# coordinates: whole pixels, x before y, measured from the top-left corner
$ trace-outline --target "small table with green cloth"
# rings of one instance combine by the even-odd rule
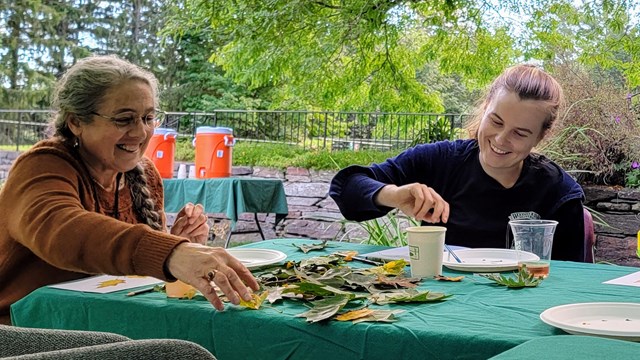
[[[283,185],[279,179],[272,179],[241,177],[227,177],[225,178],[191,179],[163,179],[164,191],[164,208],[166,213],[177,213],[187,202],[198,203],[202,204],[206,213],[223,213],[231,220],[231,230],[234,230],[240,213],[253,213],[255,222],[262,239],[265,239],[257,217],[257,213],[275,213],[274,227],[289,213]],[[225,246],[227,248],[232,231],[227,234]]]
[[[392,304],[374,308],[404,310],[393,323],[358,323],[331,321],[308,323],[297,315],[307,310],[303,302],[289,301],[264,306],[259,310],[251,310],[231,305],[219,313],[207,301],[167,299],[164,293],[149,293],[131,297],[125,297],[126,291],[106,294],[81,293],[42,287],[13,305],[11,311],[13,323],[18,326],[106,331],[118,333],[134,339],[153,338],[173,338],[191,340],[207,348],[221,360],[253,358],[270,359],[298,358],[311,359],[401,359],[409,358],[462,359],[487,359],[528,341],[566,333],[542,322],[538,316],[544,309],[563,304],[585,302],[629,302],[638,300],[638,287],[601,284],[602,282],[638,271],[631,267],[556,261],[552,261],[550,276],[537,287],[514,290],[492,285],[470,274],[443,269],[444,276],[466,276],[461,282],[442,282],[430,279],[421,283],[419,288],[454,295],[445,301],[433,303]],[[291,244],[312,244],[319,241],[296,239],[276,239],[246,245],[241,248],[262,248],[280,250],[288,255],[288,260],[297,260],[347,250],[357,250],[360,254],[384,249],[384,247],[342,242],[329,242],[330,246],[321,251],[314,251],[304,254]],[[352,262],[351,267],[371,267],[367,264]]]

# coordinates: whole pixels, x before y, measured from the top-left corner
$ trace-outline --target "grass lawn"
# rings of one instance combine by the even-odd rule
[[[29,149],[32,145],[30,144],[28,145],[20,145],[18,149],[16,149],[16,145],[0,145],[0,151],[16,151],[16,150],[20,151],[24,151]]]

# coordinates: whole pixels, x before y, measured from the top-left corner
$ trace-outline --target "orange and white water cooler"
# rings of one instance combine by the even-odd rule
[[[193,142],[195,149],[196,178],[207,178],[228,177],[231,175],[232,161],[232,150],[236,140],[233,136],[233,132],[232,128],[203,126],[196,129],[196,136]]]
[[[145,155],[152,160],[159,172],[162,178],[173,178],[174,167],[175,141],[178,134],[175,130],[167,128],[156,128],[147,148],[145,152]]]

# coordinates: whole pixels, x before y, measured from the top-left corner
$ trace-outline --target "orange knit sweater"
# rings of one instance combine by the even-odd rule
[[[77,279],[93,274],[132,275],[147,275],[166,280],[169,274],[165,274],[163,267],[166,259],[177,245],[188,240],[159,231],[153,230],[145,224],[139,224],[139,217],[133,210],[131,195],[127,183],[119,192],[119,220],[113,219],[114,194],[92,185],[92,180],[76,151],[57,140],[44,140],[17,158],[0,193],[0,323],[8,323],[10,305],[41,286]],[[150,160],[143,158],[141,163],[145,169],[149,185],[158,209],[163,210],[163,189],[159,174]],[[99,213],[95,212],[94,189],[98,192]],[[162,222],[164,227],[165,217],[162,211]]]

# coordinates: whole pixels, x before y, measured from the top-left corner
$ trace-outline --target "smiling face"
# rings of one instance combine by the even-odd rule
[[[478,130],[478,140],[480,151],[480,162],[485,172],[507,188],[513,186],[519,177],[523,164],[523,160],[528,156],[533,147],[537,145],[544,135],[542,130],[545,119],[550,115],[545,102],[534,100],[522,100],[513,92],[502,90],[497,93],[487,105]]]
[[[144,126],[140,120],[136,124],[126,131],[122,131],[115,126],[112,121],[92,114],[92,122],[87,123],[76,120],[68,120],[68,126],[78,139],[80,144],[79,151],[92,176],[104,186],[109,186],[115,182],[115,178],[118,172],[125,172],[133,169],[140,160],[153,134],[153,128]],[[134,113],[141,116],[153,111],[155,107],[154,96],[151,87],[141,80],[127,80],[106,91],[105,95],[95,112],[103,116],[111,117],[124,113]]]

